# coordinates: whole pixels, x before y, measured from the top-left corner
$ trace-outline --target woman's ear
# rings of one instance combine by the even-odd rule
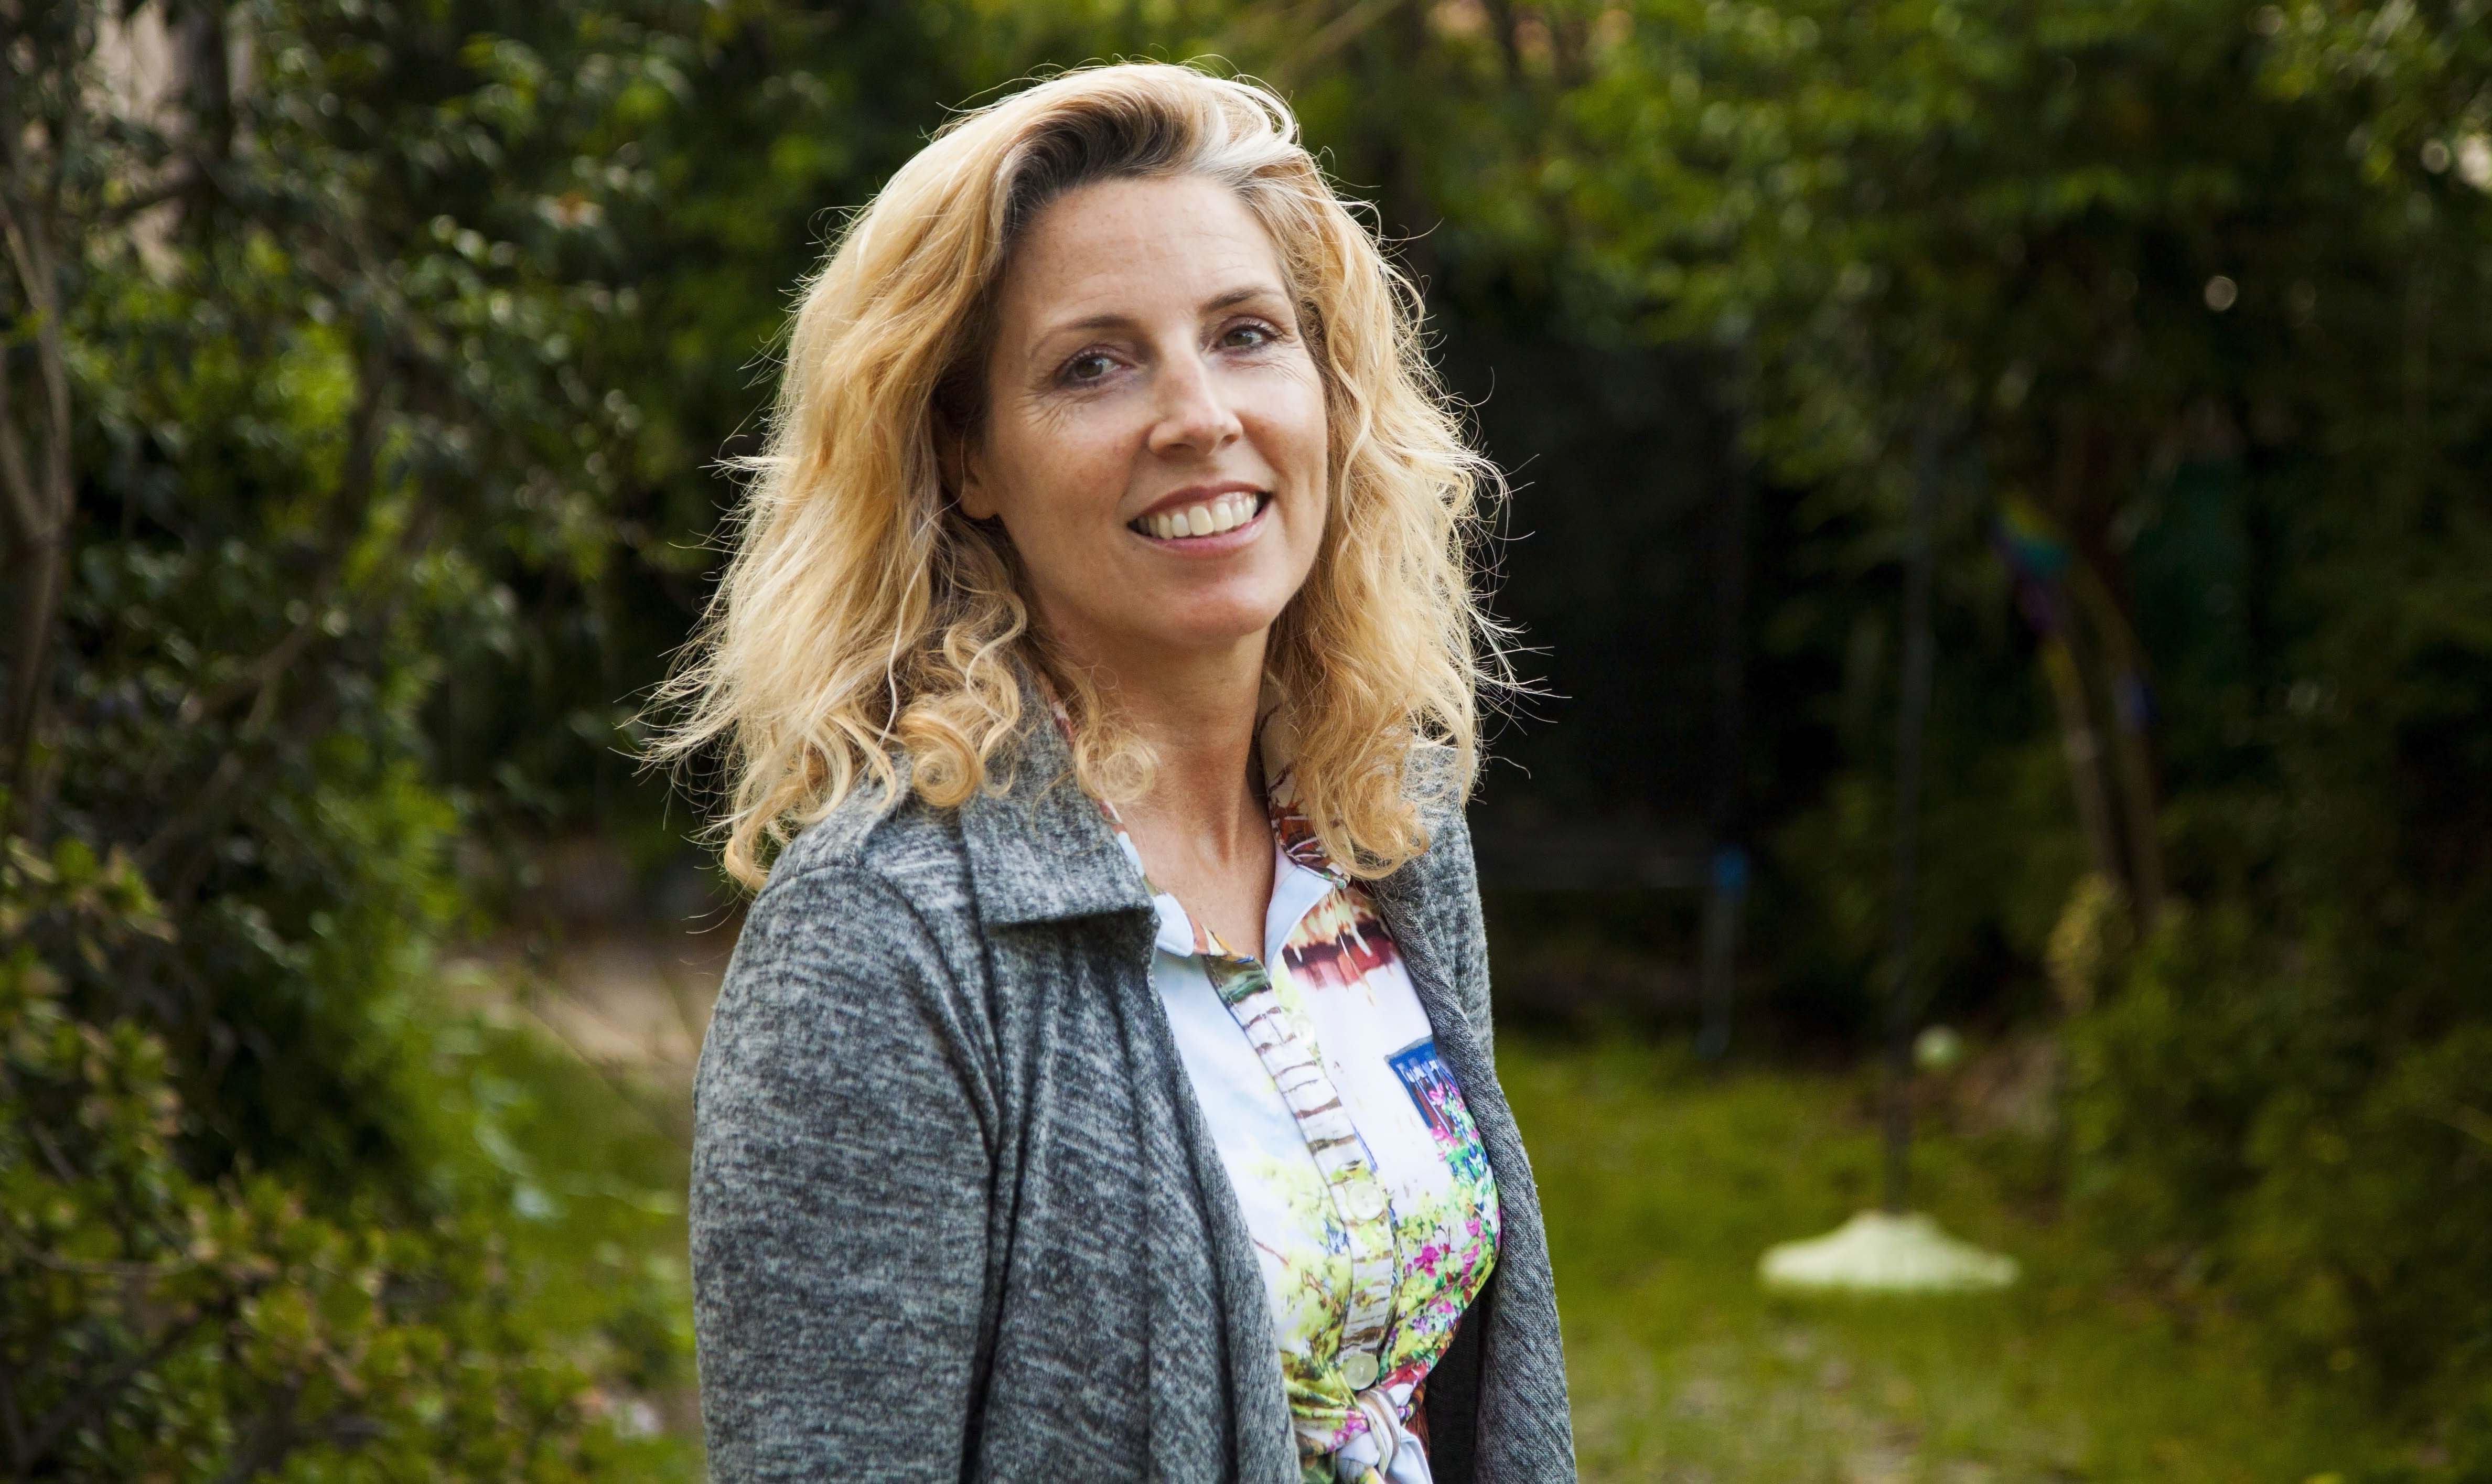
[[[968,439],[955,434],[942,439],[938,447],[938,469],[945,489],[952,493],[955,504],[967,519],[979,521],[993,519],[998,512],[975,453]]]

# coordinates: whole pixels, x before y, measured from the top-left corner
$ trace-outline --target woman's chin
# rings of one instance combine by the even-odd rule
[[[1123,648],[1138,652],[1162,654],[1173,658],[1221,654],[1263,638],[1286,605],[1245,599],[1235,601],[1191,602],[1114,625]]]

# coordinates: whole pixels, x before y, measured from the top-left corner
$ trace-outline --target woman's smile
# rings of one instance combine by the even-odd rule
[[[1190,555],[1213,555],[1236,550],[1251,542],[1263,529],[1261,518],[1272,502],[1271,492],[1249,486],[1235,485],[1183,490],[1166,497],[1127,523],[1128,528],[1154,545]]]

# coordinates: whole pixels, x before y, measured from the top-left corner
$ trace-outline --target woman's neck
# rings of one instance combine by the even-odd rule
[[[1234,856],[1240,846],[1268,849],[1262,808],[1253,787],[1256,718],[1261,689],[1264,647],[1261,635],[1251,641],[1215,652],[1138,657],[1105,666],[1118,715],[1150,748],[1158,763],[1144,798],[1119,808],[1129,817],[1139,812],[1222,856]]]
[[[1149,746],[1157,761],[1150,787],[1141,798],[1118,804],[1118,814],[1157,887],[1172,893],[1236,952],[1261,954],[1262,918],[1272,884],[1273,851],[1269,823],[1254,776],[1257,708],[1261,699],[1265,635],[1219,650],[1102,655],[1091,662],[1121,720]]]

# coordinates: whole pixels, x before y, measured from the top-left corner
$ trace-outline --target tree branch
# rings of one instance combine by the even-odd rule
[[[14,540],[28,548],[37,547],[55,534],[43,509],[41,492],[36,489],[21,434],[15,421],[14,391],[4,366],[0,364],[0,487],[5,487]]]
[[[273,685],[254,706],[235,744],[222,757],[211,782],[195,795],[187,810],[163,826],[133,855],[133,863],[153,878],[176,844],[213,832],[231,816],[248,791],[244,787],[250,776],[240,748],[254,745],[267,736],[275,721],[277,689]],[[203,880],[212,857],[200,851],[184,870],[158,884],[158,897],[168,912],[178,914]],[[315,696],[312,703],[299,709],[289,720],[288,730],[300,738],[327,726],[336,717],[335,697]]]
[[[1308,67],[1353,41],[1380,19],[1403,4],[1405,0],[1359,0],[1321,28],[1302,45],[1291,51],[1281,70],[1290,76],[1300,75]]]
[[[32,1461],[26,1450],[24,1430],[17,1404],[15,1384],[15,1371],[5,1364],[0,1364],[0,1432],[4,1432],[9,1445],[12,1472],[21,1478],[29,1473]]]
[[[282,1388],[270,1412],[261,1418],[248,1441],[236,1450],[232,1464],[220,1484],[245,1484],[252,1475],[279,1463],[300,1440],[294,1413],[304,1383],[299,1377]]]
[[[349,416],[348,442],[338,490],[331,502],[320,547],[320,564],[306,601],[307,614],[270,649],[216,690],[186,698],[179,712],[182,725],[191,726],[247,697],[255,698],[254,715],[258,715],[269,689],[301,656],[317,633],[329,599],[335,593],[376,486],[376,466],[383,401],[381,380],[373,358],[366,359],[356,402]]]
[[[46,394],[44,482],[55,505],[51,517],[57,523],[66,521],[70,497],[70,460],[71,387],[67,363],[54,246],[47,234],[32,229],[13,192],[0,191],[0,229],[22,283],[35,323],[38,362]]]
[[[58,603],[62,556],[73,498],[71,472],[71,395],[53,244],[38,227],[52,219],[27,211],[17,197],[27,163],[14,134],[0,144],[7,178],[0,181],[0,236],[5,238],[36,333],[37,357],[45,393],[41,479],[29,469],[11,405],[0,446],[0,474],[5,474],[23,528],[33,580],[24,587],[18,618],[8,721],[10,752],[8,813],[24,822],[42,814],[37,802],[27,797],[48,668],[51,625]]]
[[[194,165],[180,170],[161,182],[97,213],[98,223],[109,227],[118,226],[153,208],[190,193],[213,182],[213,177]]]
[[[113,1398],[135,1375],[160,1362],[210,1318],[222,1318],[222,1304],[174,1326],[146,1350],[126,1358],[100,1380],[79,1386],[72,1397],[40,1420],[27,1439],[25,1456],[29,1465],[43,1457],[58,1438],[89,1411]]]

